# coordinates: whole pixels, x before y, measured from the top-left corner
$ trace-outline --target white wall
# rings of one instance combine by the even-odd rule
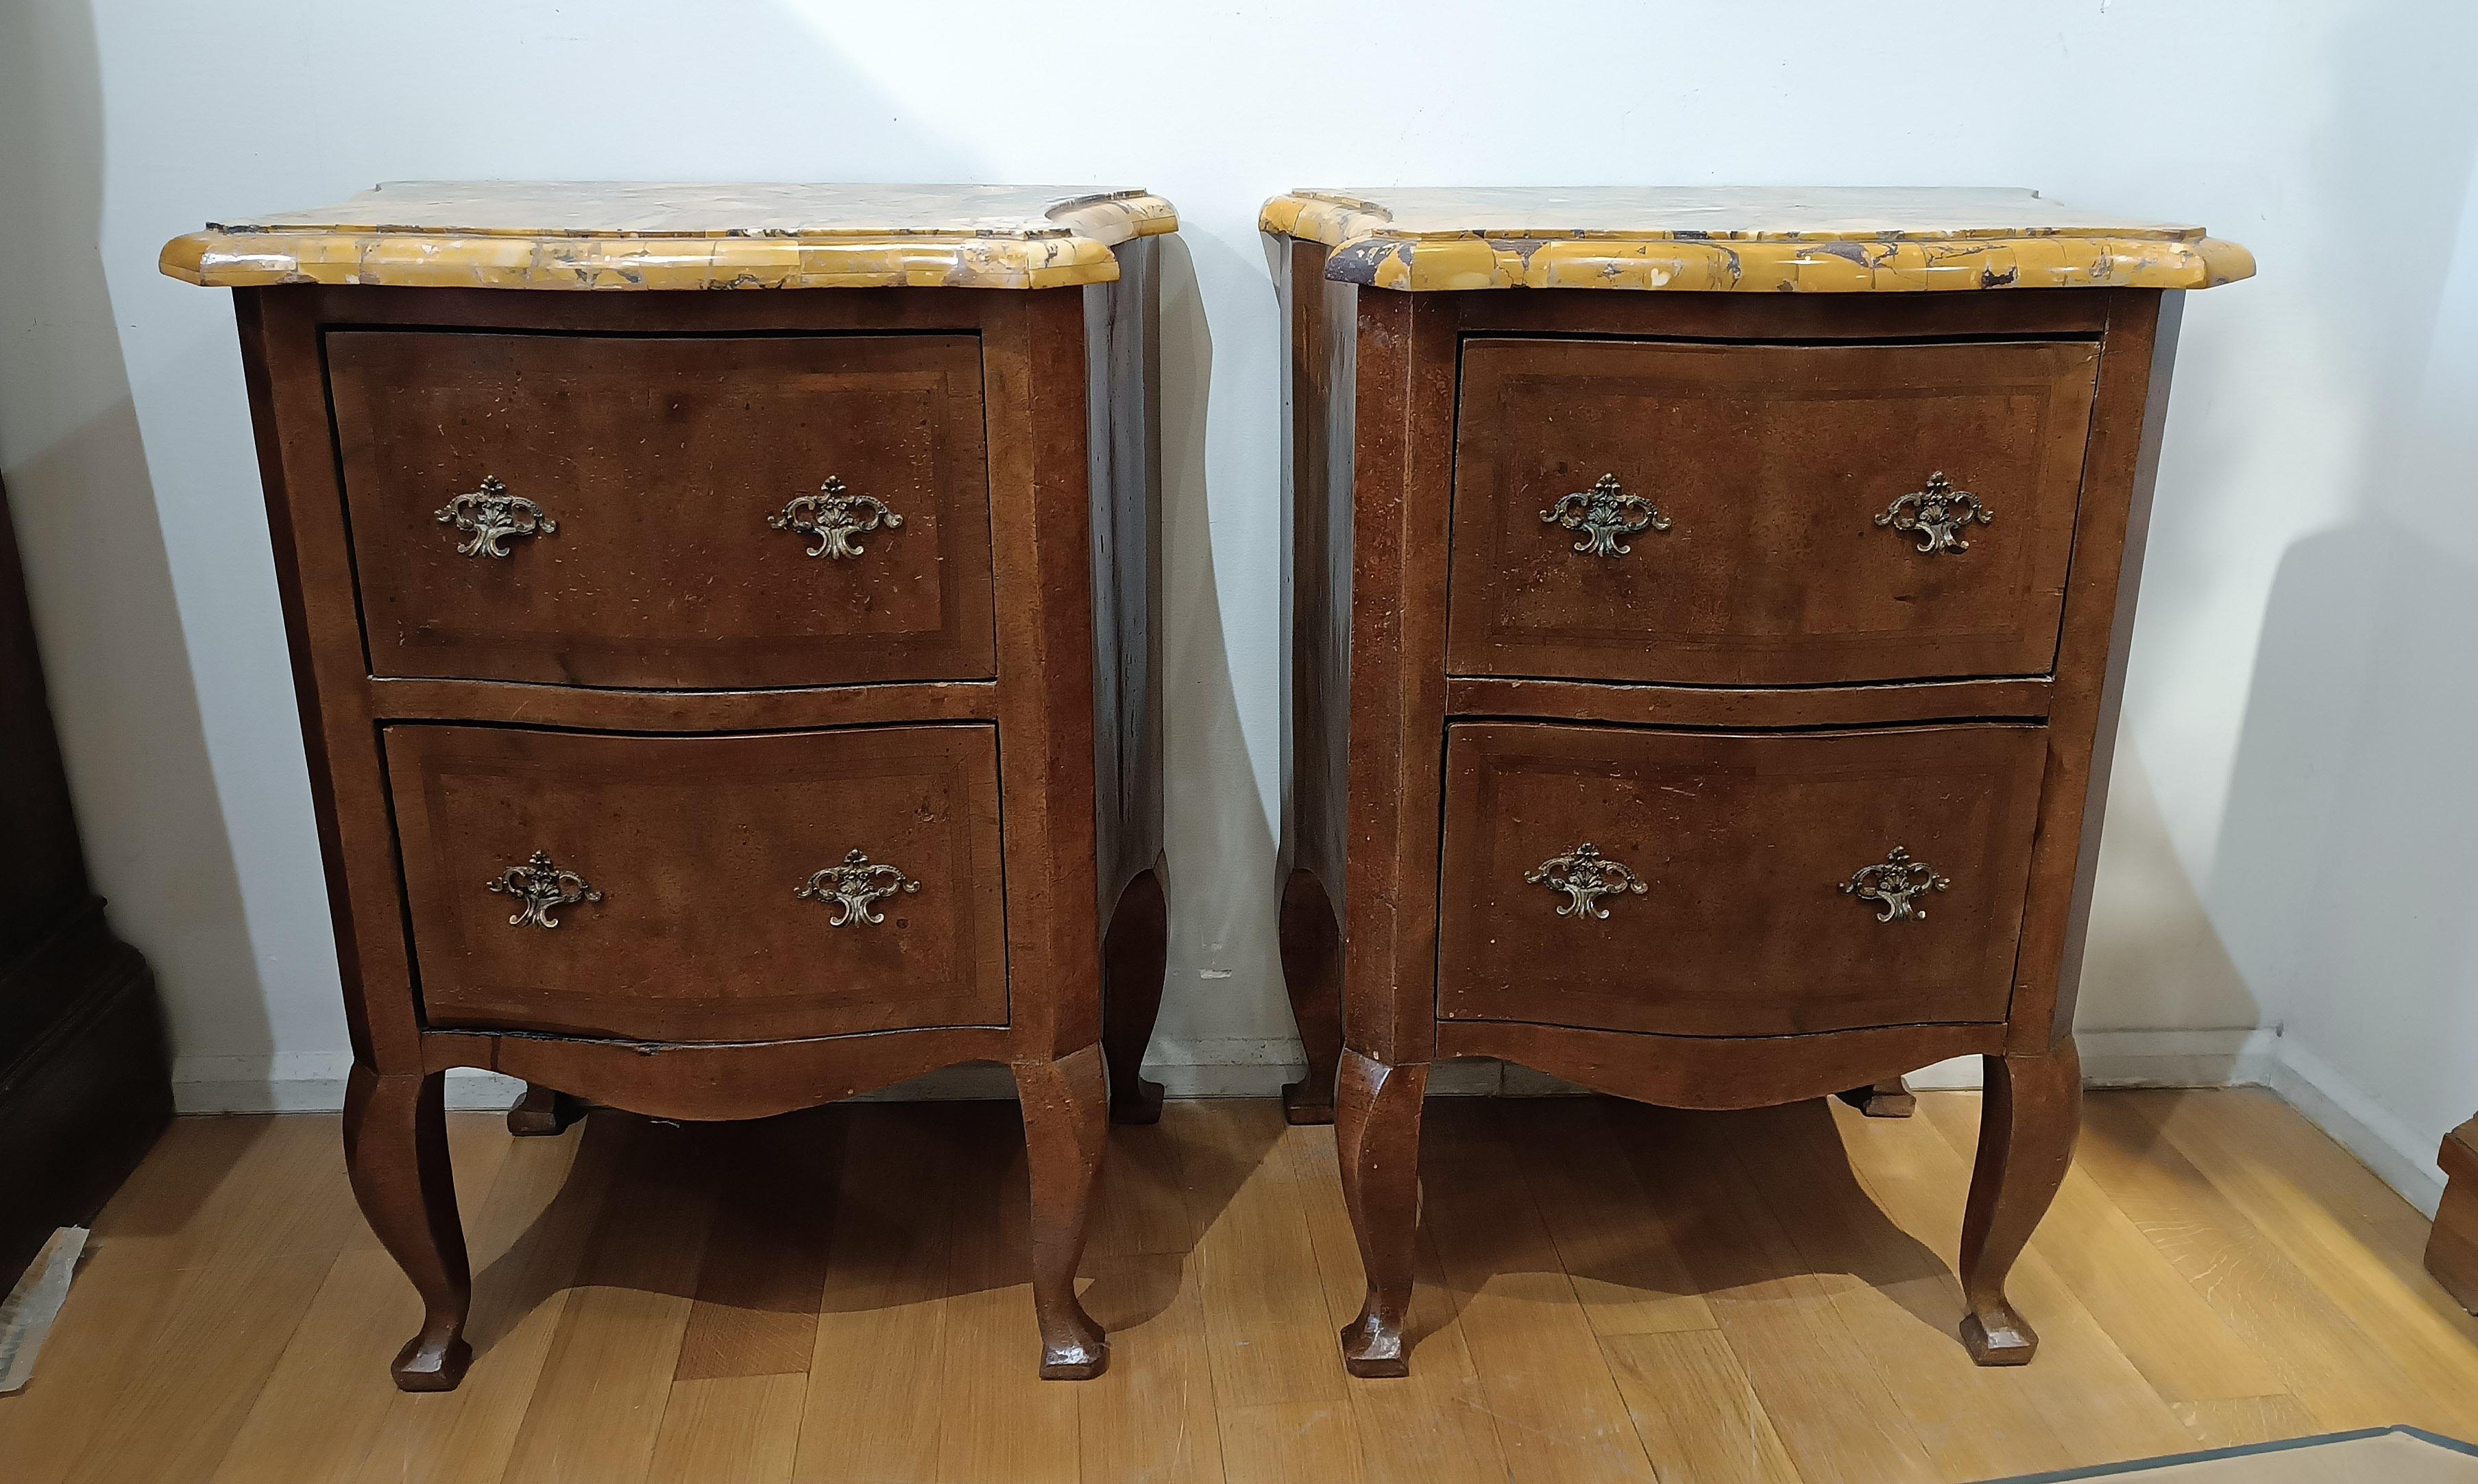
[[[2189,304],[2084,1006],[2090,1031],[2222,1033],[2098,1039],[2122,1053],[2248,1047],[2247,1028],[2290,1026],[2361,1130],[2384,1124],[2403,1160],[2478,1100],[2467,919],[2478,859],[2467,755],[2473,586],[2469,250],[2444,305],[2448,245],[2465,221],[2478,117],[2465,106],[2478,23],[2457,0],[2105,0],[1975,10],[1963,24],[1814,0],[1752,7],[1603,7],[1585,27],[1493,3],[1349,8],[1312,4],[850,7],[815,0],[435,0],[416,22],[382,7],[11,0],[0,14],[0,461],[20,527],[82,817],[116,922],[159,966],[192,1104],[261,1095],[270,1075],[315,1101],[341,1069],[342,1027],[230,315],[223,297],[156,276],[159,243],[207,218],[318,203],[386,178],[962,179],[1150,185],[1181,205],[1187,275],[1176,286],[1170,513],[1174,970],[1158,1051],[1195,1085],[1265,1087],[1289,1043],[1271,935],[1278,715],[1276,314],[1252,211],[1290,185],[1497,183],[2023,184],[2092,209],[2195,218],[2257,250],[2263,277]]]

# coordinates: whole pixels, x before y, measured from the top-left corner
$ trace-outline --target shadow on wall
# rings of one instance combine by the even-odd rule
[[[147,954],[166,994],[176,1045],[211,1020],[218,1043],[263,1044],[268,1039],[263,989],[202,722],[164,535],[100,256],[104,138],[96,37],[87,5],[35,0],[0,9],[0,201],[7,201],[13,228],[0,239],[0,331],[17,342],[0,367],[0,465],[24,554],[47,680],[90,866],[116,931]]]
[[[385,66],[339,67],[319,61],[351,55],[350,30],[312,38],[290,16],[165,11],[138,18],[85,0],[28,0],[0,10],[0,194],[13,228],[0,242],[0,438],[89,861],[118,930],[149,955],[164,984],[184,1103],[192,1108],[337,1107],[345,1057],[333,943],[227,294],[162,281],[153,255],[164,238],[213,214],[281,209],[401,178],[981,179],[986,165],[948,138],[938,119],[900,109],[820,37],[817,24],[765,0],[639,10],[626,48],[583,48],[558,10],[445,0],[433,27],[389,38]],[[229,113],[229,100],[282,90],[312,113],[424,119],[423,128],[316,130],[266,150],[196,121]],[[720,133],[679,127],[756,100],[778,111],[785,128]],[[442,78],[492,109],[437,111]]]
[[[1162,239],[1161,289],[1165,695],[1166,827],[1172,933],[1171,965],[1157,1045],[1159,1061],[1187,1069],[1172,1074],[1174,1093],[1271,1094],[1304,1066],[1289,1039],[1265,1030],[1290,1023],[1276,956],[1275,843],[1240,721],[1226,641],[1212,539],[1206,455],[1213,352],[1192,253],[1230,253],[1213,238],[1176,236]]]
[[[2212,1034],[2185,1052],[2162,1048],[2150,1058],[2179,1057],[2177,1066],[2153,1068],[2162,1076],[2205,1084],[2240,1075],[2240,1050],[2232,1042],[2263,1020],[2262,1005],[2232,959],[2176,849],[2151,776],[2132,728],[2121,726],[2114,754],[2078,1003],[2077,1024],[2082,1033],[2201,1029]],[[2085,1051],[2098,1070],[2092,1045]]]
[[[2300,541],[2286,554],[2274,585],[2236,766],[2212,890],[2217,909],[2279,923],[2269,961],[2286,983],[2287,1041],[2339,1074],[2332,1095],[2362,1092],[2375,1106],[2345,1109],[2404,1153],[2427,1163],[2442,1132],[2478,1107],[2478,767],[2470,740],[2478,735],[2478,567],[2393,518],[2370,517]]]
[[[2215,917],[2249,938],[2242,966],[2284,1015],[2283,1058],[2329,1107],[2317,1121],[2364,1127],[2351,1145],[2405,1192],[2440,1185],[2432,1162],[2440,1135],[2478,1106],[2478,771],[2470,740],[2478,731],[2478,116],[2403,112],[2427,82],[2464,74],[2478,52],[2478,12],[2415,12],[2395,3],[2353,25],[2331,59],[2335,87],[2307,179],[2320,218],[2343,223],[2380,215],[2398,239],[2419,244],[2414,271],[2331,275],[2323,309],[2334,375],[2361,410],[2360,435],[2331,491],[2346,518],[2291,543],[2273,574],[2209,893]],[[2418,60],[2401,57],[2401,36],[2421,37]],[[2411,116],[2443,127],[2404,128]]]

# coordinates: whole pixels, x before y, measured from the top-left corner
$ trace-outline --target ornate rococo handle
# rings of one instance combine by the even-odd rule
[[[1884,861],[1863,867],[1836,888],[1842,893],[1883,905],[1875,919],[1883,923],[1907,918],[1925,919],[1925,908],[1913,906],[1913,899],[1931,891],[1941,892],[1950,888],[1949,879],[1911,858],[1906,848],[1895,845]]]
[[[772,529],[793,531],[817,539],[805,555],[837,560],[858,558],[866,549],[850,538],[883,528],[901,528],[905,517],[872,496],[849,494],[839,477],[829,475],[815,495],[798,495],[788,502],[780,513],[769,516],[767,522]]]
[[[873,903],[898,893],[917,893],[922,885],[892,865],[871,862],[864,850],[852,849],[839,865],[817,871],[794,893],[796,897],[832,904],[838,909],[828,925],[832,927],[883,922],[882,915],[873,910]]]
[[[1602,475],[1589,489],[1562,495],[1551,509],[1540,512],[1540,520],[1585,536],[1571,548],[1578,553],[1610,557],[1627,555],[1632,548],[1619,538],[1646,531],[1666,532],[1673,524],[1646,498],[1626,492],[1614,472]]]
[[[1569,901],[1555,909],[1558,917],[1570,917],[1580,924],[1588,919],[1607,919],[1610,911],[1598,905],[1599,896],[1610,894],[1645,894],[1648,886],[1622,863],[1602,856],[1591,843],[1583,843],[1565,854],[1554,857],[1525,874],[1526,883],[1545,886],[1567,896]]]
[[[485,475],[476,490],[455,495],[434,515],[439,523],[449,524],[470,538],[458,543],[455,551],[464,557],[487,556],[504,558],[511,555],[501,542],[508,538],[556,534],[559,524],[531,500],[510,494],[505,485],[494,476]]]
[[[1924,489],[1898,496],[1874,521],[1875,525],[1920,537],[1917,552],[1928,554],[1967,551],[1970,544],[1963,534],[1971,524],[1988,525],[1994,515],[1970,491],[1954,490],[1943,471],[1932,472]]]
[[[537,850],[526,865],[510,868],[497,878],[485,884],[489,893],[508,894],[517,900],[519,910],[508,918],[510,926],[556,929],[561,924],[551,914],[552,910],[580,902],[600,903],[604,894],[588,884],[577,872],[558,868],[546,852]]]

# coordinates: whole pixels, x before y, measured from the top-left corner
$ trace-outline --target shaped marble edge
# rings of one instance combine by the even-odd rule
[[[1799,292],[1936,291],[2034,288],[2206,289],[2254,276],[2255,259],[2239,244],[2200,235],[2053,227],[2006,227],[1858,233],[1749,233],[1743,236],[1563,231],[1530,234],[1399,230],[1385,206],[1328,192],[1294,191],[1269,200],[1260,214],[1260,230],[1328,246],[1328,279],[1400,291],[1457,291],[1507,288],[1572,288],[1647,290]]]
[[[1034,204],[1048,224],[801,226],[465,228],[385,224],[373,190],[322,213],[208,227],[167,241],[158,264],[165,275],[199,286],[232,288],[297,284],[605,290],[659,290],[919,287],[1036,289],[1112,282],[1119,276],[1113,246],[1131,239],[1176,231],[1177,216],[1170,202],[1145,190],[1054,196]],[[942,202],[931,192],[925,210],[934,214]],[[721,194],[753,189],[717,187]]]

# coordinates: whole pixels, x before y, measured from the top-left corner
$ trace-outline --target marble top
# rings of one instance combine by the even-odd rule
[[[2117,217],[2076,210],[2026,189],[1923,188],[1479,188],[1297,190],[1268,201],[1259,222],[1265,231],[1329,246],[1328,278],[1411,291],[1527,287],[1783,291],[1886,291],[2041,287],[2203,288],[2252,276],[2252,255],[2191,225]]]
[[[1176,228],[1171,204],[1143,190],[1093,191],[1044,186],[411,182],[387,184],[328,207],[211,224],[166,243],[160,265],[168,276],[217,288],[291,283],[593,289],[879,287],[1051,288],[1110,281],[1118,277],[1114,244]]]

